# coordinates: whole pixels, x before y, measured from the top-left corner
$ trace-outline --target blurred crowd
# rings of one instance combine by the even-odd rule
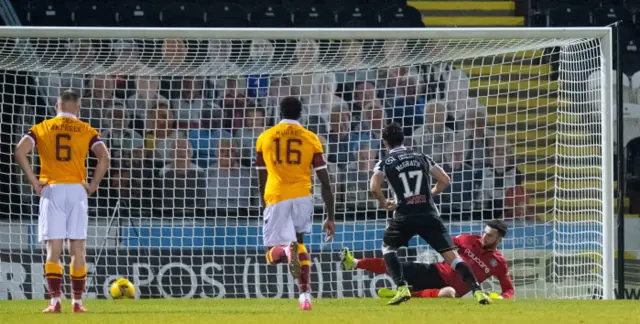
[[[302,124],[316,133],[324,144],[336,195],[338,211],[375,210],[376,204],[368,194],[368,181],[375,163],[386,155],[380,140],[382,126],[391,121],[400,122],[404,127],[408,146],[431,155],[450,175],[453,184],[436,200],[444,217],[453,220],[513,217],[532,218],[535,213],[527,208],[527,194],[522,187],[523,177],[518,169],[512,146],[503,132],[488,125],[486,107],[469,94],[469,77],[449,63],[387,68],[378,70],[259,75],[209,76],[127,76],[126,71],[143,71],[135,43],[118,43],[120,66],[117,70],[124,73],[110,75],[41,73],[35,76],[40,95],[49,107],[53,107],[60,89],[75,89],[83,96],[81,118],[100,131],[112,154],[112,165],[99,196],[132,208],[154,209],[229,208],[251,208],[259,205],[256,174],[252,167],[255,151],[255,140],[260,133],[279,121],[278,104],[284,97],[293,96],[300,98],[304,105]],[[91,43],[76,43],[77,52],[70,64],[80,64],[91,59],[96,52]],[[317,204],[322,205],[319,190],[315,190]]]

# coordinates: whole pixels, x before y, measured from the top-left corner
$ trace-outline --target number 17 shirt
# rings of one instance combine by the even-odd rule
[[[26,135],[37,148],[41,166],[40,171],[40,181],[46,181],[50,184],[80,184],[86,181],[86,159],[88,151],[94,146],[102,142],[97,131],[87,123],[79,120],[72,114],[62,113],[56,117],[44,121],[32,127]]]
[[[263,132],[256,141],[256,169],[266,169],[268,173],[264,196],[265,207],[284,200],[293,199],[311,195],[312,183],[312,168],[316,170],[326,168],[322,145],[317,135],[301,126],[298,122],[293,120],[283,119],[280,123]]]
[[[436,168],[440,168],[433,160],[432,158],[422,153],[409,150],[402,146],[390,150],[388,156],[377,163],[373,171],[374,173],[383,173],[393,190],[398,205],[396,212],[403,215],[427,215],[438,217],[439,213],[431,196],[431,185],[430,175]]]

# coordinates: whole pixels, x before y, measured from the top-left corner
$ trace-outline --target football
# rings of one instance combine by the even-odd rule
[[[134,298],[135,294],[135,288],[133,284],[129,280],[125,278],[120,278],[112,283],[110,289],[110,294],[113,299]]]

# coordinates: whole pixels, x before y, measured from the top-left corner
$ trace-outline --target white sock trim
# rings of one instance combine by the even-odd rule
[[[308,292],[304,292],[306,293],[301,293],[299,296],[299,302],[301,303],[305,301],[311,301],[311,294]]]
[[[55,304],[60,302],[61,300],[61,298],[59,297],[54,297],[56,298],[51,298],[50,300],[50,304],[52,305],[56,305]]]
[[[460,257],[458,257],[452,261],[451,265],[450,265],[453,270],[455,270],[457,265],[462,262],[464,262],[464,260]]]
[[[383,255],[389,254],[392,253],[396,253],[397,250],[393,248],[383,245],[382,247],[382,251]]]
[[[82,300],[79,300],[73,299],[72,304],[77,304],[82,305]]]

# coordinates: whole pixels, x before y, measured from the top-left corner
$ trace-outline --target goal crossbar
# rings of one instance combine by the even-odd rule
[[[84,27],[80,29],[73,27],[27,27],[1,26],[0,31],[0,38],[80,38],[103,39],[125,38],[148,39],[237,39],[242,40],[269,39],[344,39],[347,34],[349,39],[471,39],[475,38],[490,39],[503,39],[508,38],[523,39],[556,38],[560,39],[577,38],[602,38],[611,32],[609,27],[534,28],[431,28],[427,29],[421,28],[325,28],[321,29],[309,28],[170,28]]]

